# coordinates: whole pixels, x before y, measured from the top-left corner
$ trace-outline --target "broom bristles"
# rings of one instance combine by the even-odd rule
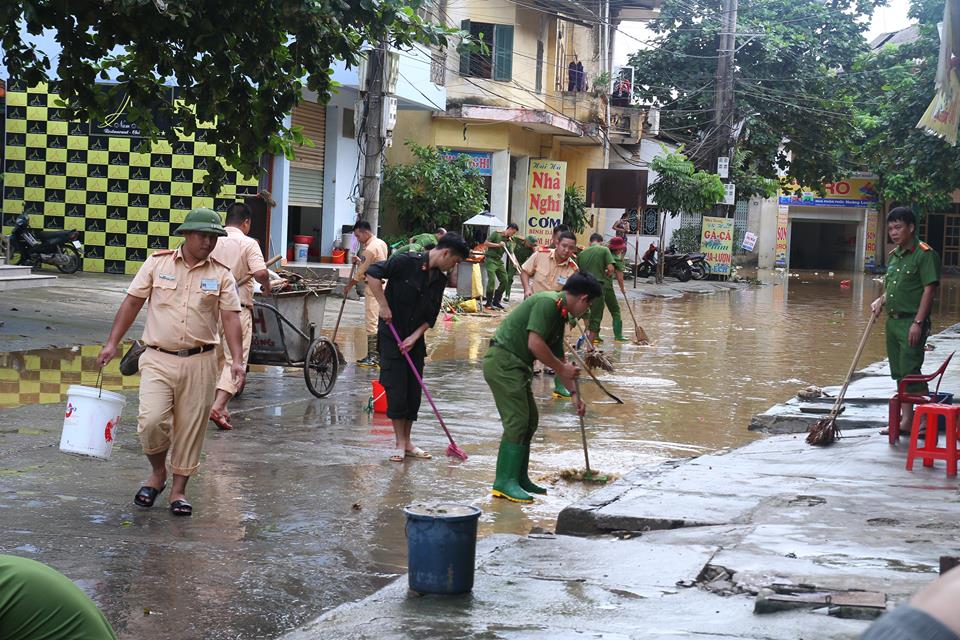
[[[823,446],[831,444],[841,437],[840,431],[836,424],[836,418],[833,416],[816,421],[809,429],[806,442],[813,446]]]
[[[591,350],[586,355],[584,360],[590,368],[600,368],[608,372],[613,372],[613,365],[605,355],[600,350]]]

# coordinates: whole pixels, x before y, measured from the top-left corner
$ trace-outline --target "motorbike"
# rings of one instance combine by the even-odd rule
[[[690,267],[693,280],[703,280],[708,278],[711,272],[710,266],[705,259],[705,254],[701,253],[686,253],[687,262]],[[668,259],[671,254],[677,255],[678,253],[673,246],[669,246],[667,251]]]
[[[12,252],[18,256],[14,262],[19,265],[38,267],[45,263],[56,266],[59,271],[66,274],[72,274],[79,270],[82,264],[82,244],[80,240],[81,232],[77,230],[38,231],[30,228],[28,214],[22,213],[15,219],[13,231],[10,238]]]
[[[693,275],[693,270],[687,254],[667,253],[664,257],[664,274],[676,278],[682,282],[689,281]],[[656,273],[659,250],[652,242],[642,257],[637,267],[637,276],[642,277],[647,277]]]

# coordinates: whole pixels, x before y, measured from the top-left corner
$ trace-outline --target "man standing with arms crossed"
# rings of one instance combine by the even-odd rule
[[[259,243],[248,235],[252,222],[252,213],[247,205],[239,202],[231,205],[227,211],[225,225],[227,236],[219,240],[211,255],[213,259],[229,267],[233,276],[238,283],[249,275],[253,277],[243,285],[237,285],[241,306],[240,317],[242,333],[243,353],[242,361],[247,363],[252,340],[253,279],[259,282],[265,295],[272,293],[269,273]],[[210,419],[222,430],[233,430],[227,405],[240,389],[233,381],[232,371],[233,357],[221,331],[221,342],[216,351],[221,368],[215,399],[210,412]]]
[[[152,507],[167,480],[166,458],[169,452],[174,477],[170,497],[170,511],[177,516],[192,516],[192,507],[186,499],[185,490],[189,477],[198,469],[205,430],[214,398],[219,370],[215,351],[221,322],[231,353],[242,353],[242,333],[239,316],[240,307],[235,281],[228,267],[209,257],[219,238],[227,235],[217,213],[204,207],[190,211],[176,233],[185,237],[179,249],[155,252],[144,262],[130,285],[117,313],[109,336],[97,359],[101,368],[116,356],[123,337],[149,297],[143,341],[147,347],[140,358],[140,373],[138,431],[142,447],[152,467],[151,475],[135,496],[134,503],[142,507]],[[238,358],[230,365],[234,384],[243,385],[246,363]]]
[[[919,241],[915,234],[916,222],[913,212],[909,207],[896,207],[887,215],[887,231],[892,241],[897,245],[888,255],[888,266],[884,281],[884,293],[870,305],[873,313],[879,316],[886,308],[887,318],[885,326],[886,346],[892,378],[897,381],[908,375],[921,373],[925,353],[924,348],[931,326],[930,318],[933,300],[940,279],[940,260],[938,254],[927,244]],[[910,434],[914,410],[913,404],[905,403],[902,410],[901,431]],[[924,394],[928,391],[926,383],[907,384],[906,390],[911,393]]]
[[[373,234],[370,223],[364,220],[360,220],[354,226],[354,234],[363,249],[358,256],[354,256],[353,261],[356,266],[355,273],[344,289],[344,297],[359,282],[364,281],[367,269],[373,264],[386,260],[389,252],[388,247],[384,241],[378,238]],[[367,291],[364,296],[365,316],[365,329],[367,337],[367,353],[366,357],[357,361],[357,365],[363,367],[379,367],[379,360],[377,338],[379,307],[378,300]]]

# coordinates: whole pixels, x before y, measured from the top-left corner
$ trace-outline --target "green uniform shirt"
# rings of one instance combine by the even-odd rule
[[[888,266],[884,281],[886,297],[885,305],[888,313],[907,314],[915,314],[919,309],[924,287],[940,280],[940,260],[937,252],[924,243],[915,240],[913,249],[909,252],[897,247],[889,255]]]
[[[422,233],[424,234],[419,234],[413,237],[411,244],[417,244],[423,249],[435,247],[438,242],[436,235],[431,233]]]
[[[535,358],[528,348],[529,331],[541,336],[556,356],[561,359],[564,351],[563,343],[565,315],[562,311],[561,299],[565,300],[565,292],[553,292],[546,291],[533,294],[512,310],[498,326],[493,339],[498,346],[512,353],[532,368]]]
[[[618,254],[613,254],[615,273],[618,272],[623,273],[625,270],[625,265],[623,256]],[[603,282],[604,287],[611,288],[613,287],[613,284],[616,278],[610,278],[604,281]]]
[[[99,609],[71,580],[48,566],[30,559],[0,554],[0,638],[7,640],[30,640],[42,638],[68,638],[72,640],[116,640],[116,635]]]
[[[598,279],[602,285],[611,281],[607,275],[606,270],[608,265],[615,264],[614,256],[608,247],[599,244],[589,246],[580,252],[577,260],[579,268],[583,272],[589,273]]]
[[[512,238],[514,244],[511,249],[520,265],[523,265],[526,260],[532,255],[533,249],[527,246],[525,239],[515,236]]]
[[[485,256],[488,261],[502,261],[504,250],[498,247],[488,247],[485,252]],[[499,243],[505,240],[500,232],[494,231],[488,237],[487,242],[494,243]]]
[[[424,248],[420,243],[413,243],[397,248],[394,252],[395,254],[402,253],[420,253],[426,250]]]

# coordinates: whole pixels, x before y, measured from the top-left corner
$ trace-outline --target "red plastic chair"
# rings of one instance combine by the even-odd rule
[[[955,352],[952,352],[935,372],[927,375],[917,374],[905,376],[898,384],[898,392],[889,400],[888,421],[889,445],[895,445],[899,440],[900,431],[901,411],[903,404],[920,405],[933,403],[937,399],[942,377]],[[934,394],[922,395],[907,393],[906,385],[913,383],[928,383],[936,378],[938,378]]]
[[[906,469],[912,472],[915,459],[920,458],[925,467],[933,467],[935,460],[944,460],[947,466],[946,473],[949,478],[957,475],[957,469],[960,452],[957,447],[958,423],[960,416],[960,406],[956,406],[933,403],[929,403],[917,407],[912,426],[912,430],[906,464]],[[946,423],[946,440],[945,447],[938,447],[938,429],[934,427],[939,417],[943,417]],[[925,417],[927,425],[923,446],[920,443],[920,425]]]

